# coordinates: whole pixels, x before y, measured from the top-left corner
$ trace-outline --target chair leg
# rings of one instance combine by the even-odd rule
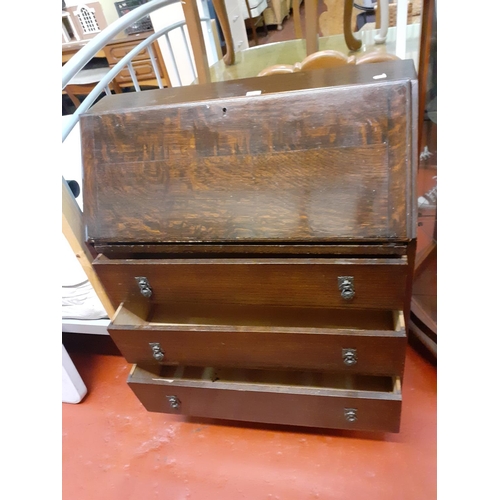
[[[252,31],[253,38],[256,46],[259,45],[258,38],[256,30],[255,23],[254,19],[250,18],[251,27]]]
[[[247,6],[248,18],[251,26],[253,37],[253,39],[255,43],[255,45],[258,45],[258,41],[255,24],[255,21],[252,16],[250,7],[248,1],[249,0],[245,0],[246,8]]]
[[[114,92],[118,94],[118,93],[122,93],[122,90],[119,84],[113,80],[112,80],[110,84],[111,88]]]
[[[70,91],[69,91],[67,87],[65,90],[67,95],[69,96],[72,102],[77,109],[79,107],[81,103],[79,99]]]

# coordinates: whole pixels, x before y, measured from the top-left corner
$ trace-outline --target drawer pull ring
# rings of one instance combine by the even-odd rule
[[[344,411],[344,415],[347,421],[350,422],[355,422],[357,419],[357,409],[355,408],[345,408]]]
[[[160,361],[164,360],[164,352],[161,347],[162,346],[158,343],[151,343],[149,344],[153,352],[153,356],[155,360]]]
[[[343,360],[345,365],[350,366],[354,366],[357,362],[357,353],[356,349],[342,349],[342,354]]]
[[[341,297],[345,300],[351,300],[355,297],[354,282],[354,278],[351,276],[342,276],[338,278],[338,286],[341,293]]]
[[[180,406],[180,400],[175,396],[167,396],[169,404],[170,404],[171,408],[176,409],[178,409]]]
[[[142,295],[148,298],[152,296],[152,289],[146,277],[135,277],[135,279],[139,287],[140,291]]]

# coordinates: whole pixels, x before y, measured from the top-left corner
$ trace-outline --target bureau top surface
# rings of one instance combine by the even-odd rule
[[[89,239],[99,243],[294,242],[314,242],[407,240],[415,236],[415,203],[414,192],[416,157],[416,76],[410,60],[299,73],[110,96],[103,99],[81,118],[82,149],[84,172],[84,216]]]

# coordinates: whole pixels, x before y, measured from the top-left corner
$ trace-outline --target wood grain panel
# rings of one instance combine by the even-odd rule
[[[186,242],[267,240],[282,241],[330,240],[334,238],[395,238],[398,234],[388,227],[388,179],[386,147],[380,146],[367,146],[363,148],[322,149],[254,155],[234,155],[227,157],[204,157],[197,160],[181,159],[171,165],[164,161],[118,164],[103,164],[99,166],[99,180],[95,201],[99,219],[89,226],[89,235],[97,233],[105,241],[182,241]]]
[[[147,259],[113,260],[100,256],[94,263],[94,267],[111,301],[116,307],[123,302],[132,302],[143,299],[134,277],[147,277],[153,292],[150,302],[160,304],[171,303],[210,304],[216,307],[225,304],[269,305],[303,307],[348,308],[399,309],[403,308],[408,267],[406,258],[394,259],[293,259]],[[342,299],[337,280],[341,276],[351,276],[354,280],[355,297],[351,300]]]
[[[296,90],[276,82],[273,92],[252,97],[223,94],[225,87],[216,87],[222,93],[215,99],[213,86],[199,86],[197,100],[187,91],[185,103],[180,103],[177,89],[151,98],[137,108],[90,113],[82,117],[84,133],[92,135],[92,147],[84,150],[85,179],[84,204],[89,238],[97,243],[144,243],[284,241],[307,242],[358,240],[407,240],[409,219],[413,213],[408,194],[411,168],[408,116],[411,112],[411,84],[407,81],[382,82],[324,87],[326,76],[320,72],[308,81],[312,88],[304,90],[298,80]]]
[[[326,147],[354,147],[386,143],[387,137],[389,98],[392,85],[380,84],[355,87],[337,87],[303,90],[292,92],[278,92],[251,97],[220,97],[216,99],[203,99],[204,86],[199,86],[198,100],[183,103],[158,105],[153,99],[150,104],[134,110],[85,116],[87,120],[92,120],[96,140],[95,149],[89,152],[89,159],[94,158],[96,162],[123,163],[163,160],[174,161],[184,158],[198,159],[208,156],[254,155],[286,151],[296,151]],[[399,83],[398,87],[407,88],[404,84]],[[161,89],[167,93],[174,89]]]

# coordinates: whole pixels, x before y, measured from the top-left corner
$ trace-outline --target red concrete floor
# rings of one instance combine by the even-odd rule
[[[125,383],[131,366],[120,355],[102,354],[105,350],[80,348],[85,336],[74,334],[65,345],[89,390],[83,402],[75,405],[62,404],[63,500],[167,499],[216,500],[263,499],[302,500],[311,499],[430,500],[437,497],[436,367],[408,346],[403,396],[401,432],[396,434],[351,432],[192,419],[179,416],[147,412]],[[109,341],[107,337],[99,339],[101,343]]]

